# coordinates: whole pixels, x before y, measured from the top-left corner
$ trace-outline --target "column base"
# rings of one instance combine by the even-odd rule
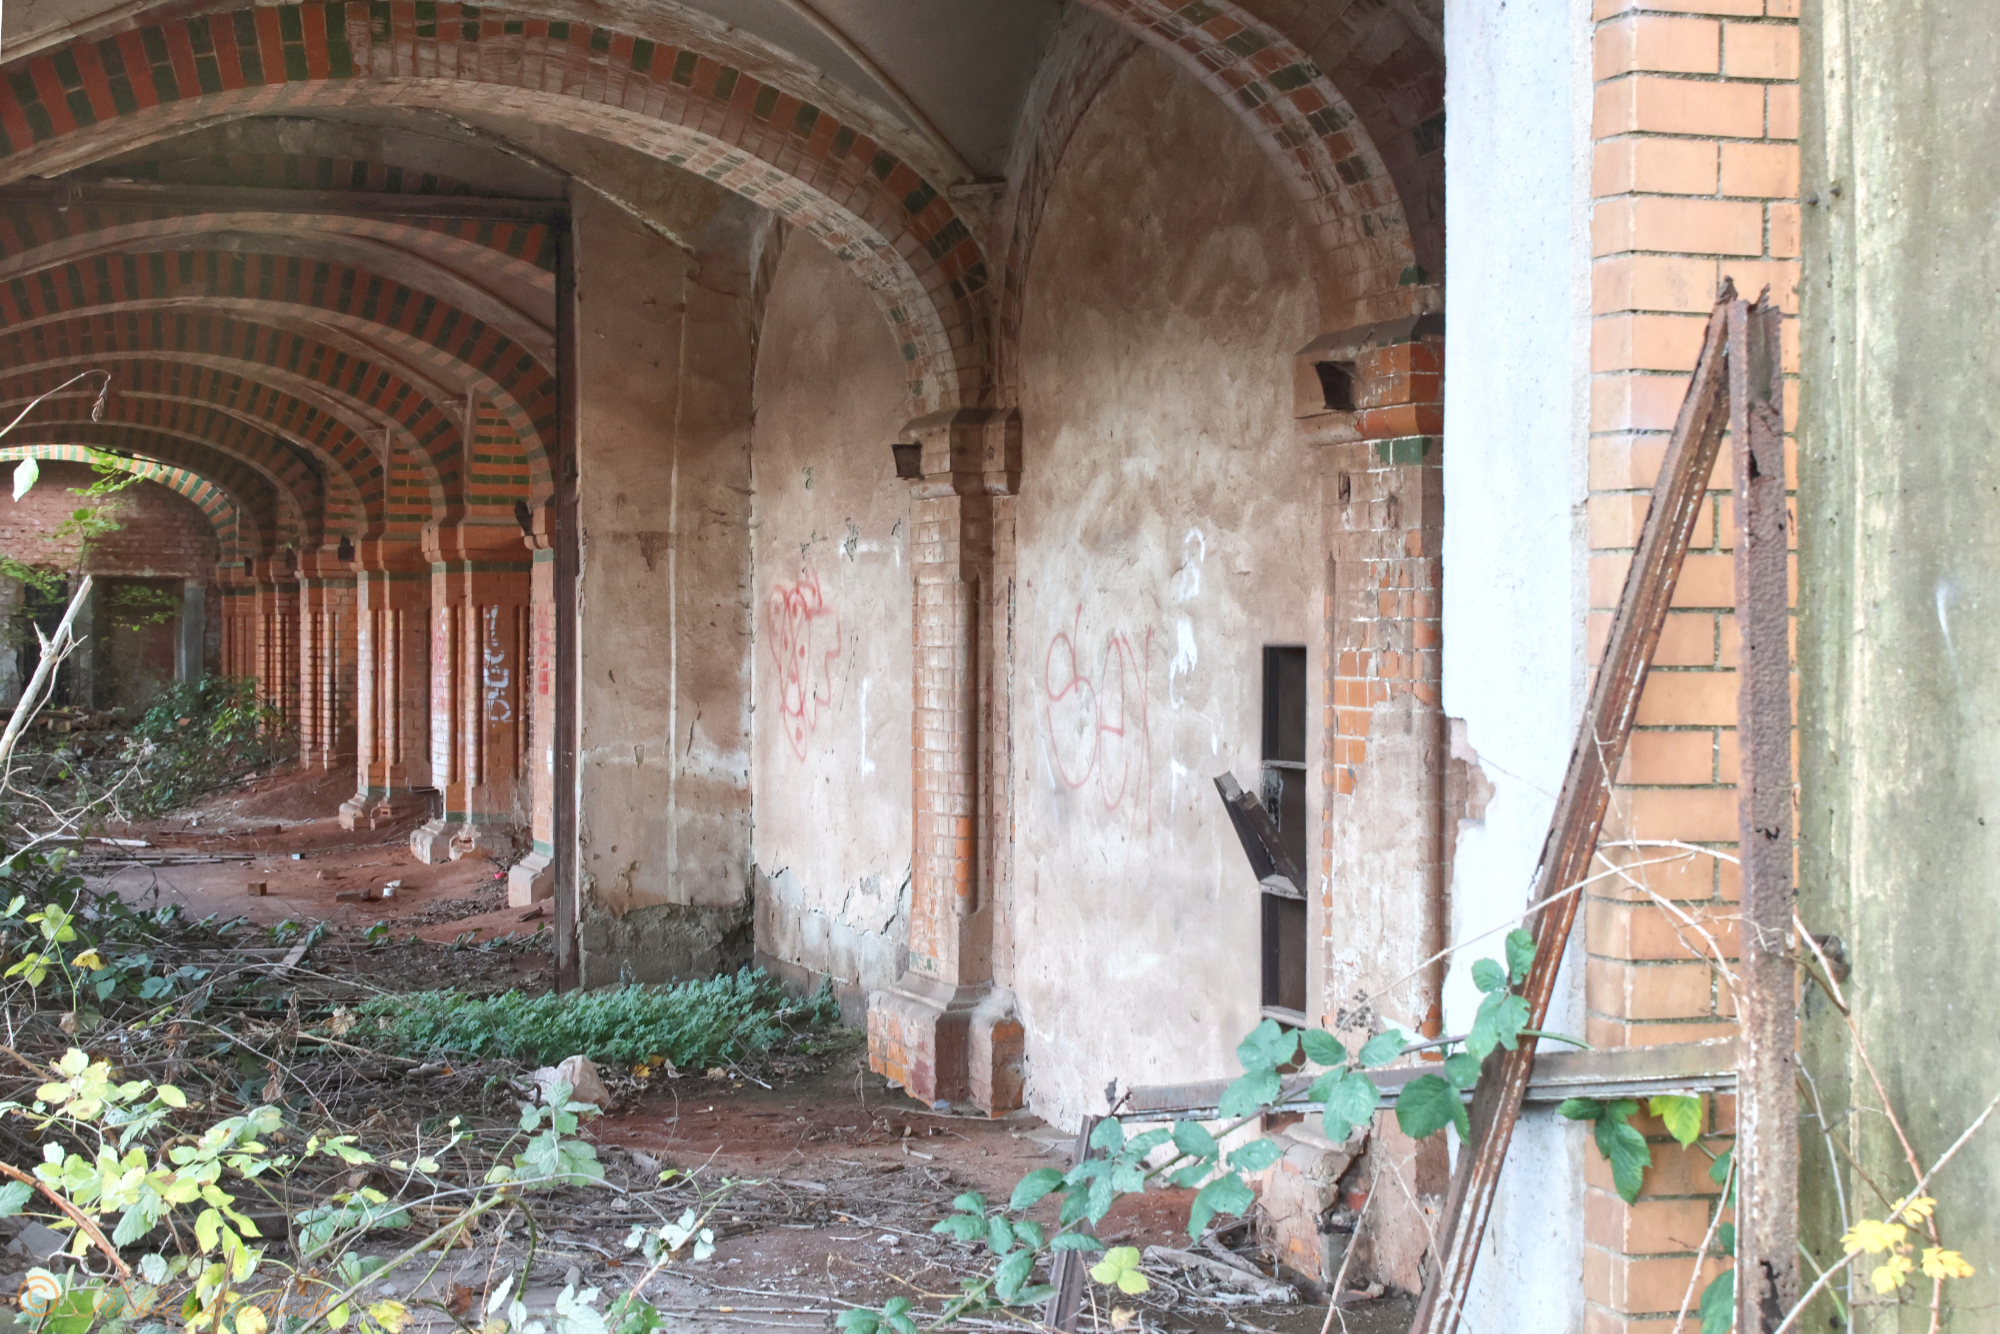
[[[509,870],[507,903],[509,907],[522,908],[553,898],[555,886],[555,868],[552,855],[538,849],[533,851]]]
[[[455,827],[443,818],[433,818],[411,832],[410,841],[411,850],[421,862],[430,865],[440,864],[451,859],[451,847]]]
[[[958,986],[907,972],[892,989],[870,995],[867,1026],[870,1067],[925,1103],[970,1101],[994,1116],[1023,1105],[1023,1029],[1013,1014],[1013,995],[988,983]]]
[[[422,814],[430,807],[427,795],[404,789],[380,794],[358,793],[342,804],[338,817],[342,828],[348,830],[388,828]]]

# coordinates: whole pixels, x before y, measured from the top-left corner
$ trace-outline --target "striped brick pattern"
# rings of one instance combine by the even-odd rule
[[[1795,314],[1798,273],[1796,0],[1709,0],[1675,5],[1598,0],[1594,17],[1593,309],[1589,527],[1593,656],[1600,651],[1718,282],[1727,275],[1751,298],[1767,283],[1788,315]],[[1717,856],[1613,840],[1677,840],[1696,849],[1732,852],[1737,836],[1731,481],[1726,449],[1681,577],[1614,799],[1603,855],[1627,867],[1628,879],[1599,882],[1586,901],[1588,1034],[1598,1046],[1693,1040],[1730,1031],[1735,1017],[1729,986],[1710,959],[1737,954],[1735,866]],[[1588,1152],[1586,1327],[1592,1334],[1665,1329],[1680,1302],[1714,1200],[1703,1156],[1677,1148],[1651,1119],[1638,1122],[1654,1141],[1655,1167],[1636,1206],[1622,1203],[1597,1158]],[[1708,1110],[1708,1148],[1719,1151],[1733,1127],[1731,1100],[1717,1098]],[[1785,370],[1796,371],[1797,327],[1786,320]]]
[[[770,208],[835,249],[877,295],[902,346],[915,410],[975,398],[985,391],[983,294],[989,279],[977,242],[938,189],[895,155],[822,108],[707,55],[604,28],[465,7],[395,2],[370,4],[314,3],[178,18],[38,55],[10,69],[0,97],[0,179],[52,173],[218,113],[336,105],[442,106],[558,121],[697,173]]]

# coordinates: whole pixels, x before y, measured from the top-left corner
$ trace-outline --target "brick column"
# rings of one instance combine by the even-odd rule
[[[431,559],[430,733],[433,783],[443,792],[443,813],[412,832],[411,849],[426,863],[492,854],[511,847],[525,739],[523,674],[529,628],[530,565],[516,525],[459,523],[425,530],[424,551]]]
[[[913,643],[915,715],[913,719],[913,855],[908,968],[892,989],[870,996],[868,1031],[871,1067],[924,1101],[971,1099],[994,1113],[1019,1106],[1021,1029],[1012,1015],[1012,995],[993,981],[993,944],[1011,857],[1006,806],[1009,790],[1008,646],[1012,612],[1014,500],[1019,470],[1019,418],[1012,411],[965,409],[922,417],[905,430],[921,448],[921,476],[912,488]]]
[[[1434,1036],[1440,1031],[1443,964],[1423,965],[1445,943],[1444,783],[1448,746],[1441,701],[1442,319],[1434,315],[1408,317],[1322,336],[1301,353],[1301,382],[1329,402],[1301,425],[1320,448],[1326,588],[1321,653],[1322,823],[1308,906],[1322,964],[1314,1020],[1330,1028],[1347,1021],[1361,1030],[1377,1015]],[[1416,1289],[1430,1234],[1411,1197],[1428,1204],[1448,1187],[1449,1160],[1440,1141],[1412,1142],[1386,1114],[1377,1118],[1371,1152],[1388,1155],[1409,1193],[1388,1187],[1375,1202],[1371,1247],[1373,1273],[1400,1286]]]
[[[329,771],[355,763],[356,592],[352,570],[332,551],[324,549],[301,556],[299,563],[299,599],[300,761],[303,767]]]
[[[220,603],[221,644],[220,649],[221,673],[230,679],[256,676],[255,591],[248,567],[255,564],[248,557],[240,563],[225,563],[217,569],[217,591]]]
[[[259,700],[277,711],[287,723],[296,724],[299,716],[299,591],[289,554],[257,559],[253,564],[251,594],[252,675],[257,678]]]
[[[343,828],[382,828],[402,821],[426,808],[427,797],[415,789],[430,787],[429,724],[429,573],[417,550],[406,544],[371,540],[360,543],[355,562],[356,606],[357,791],[339,810]]]
[[[529,795],[531,850],[509,870],[509,906],[522,907],[553,897],[555,884],[554,844],[555,832],[555,688],[556,654],[555,560],[552,506],[543,506],[535,512],[533,530],[525,540],[531,555],[528,615],[529,640],[526,685],[521,701],[528,717],[529,736],[524,765]]]
[[[1671,428],[1702,342],[1704,323],[1725,275],[1753,300],[1765,283],[1789,317],[1798,310],[1797,0],[1726,0],[1684,5],[1601,0],[1595,5],[1589,510],[1591,661],[1600,657]],[[1587,1039],[1601,1047],[1706,1039],[1734,1030],[1734,1004],[1709,955],[1736,956],[1737,883],[1734,863],[1620,841],[1675,839],[1724,851],[1737,839],[1731,480],[1726,452],[1687,555],[1612,799],[1599,856],[1630,866],[1628,881],[1600,881],[1585,898]],[[1669,1326],[1694,1266],[1722,1267],[1695,1254],[1718,1192],[1706,1175],[1707,1157],[1674,1144],[1656,1118],[1639,1117],[1656,1162],[1635,1205],[1622,1201],[1599,1154],[1586,1145],[1585,1329],[1595,1334]],[[1720,1152],[1733,1128],[1733,1099],[1712,1099],[1704,1127],[1708,1149]],[[1797,370],[1797,324],[1786,320],[1785,370]]]

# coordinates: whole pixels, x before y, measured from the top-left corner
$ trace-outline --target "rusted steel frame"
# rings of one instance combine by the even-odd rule
[[[1742,1039],[1736,1160],[1738,1170],[1736,1328],[1742,1334],[1771,1334],[1798,1298],[1797,1184],[1799,1163],[1795,975],[1790,949],[1794,908],[1787,490],[1782,405],[1781,312],[1764,296],[1754,307],[1738,302],[1730,310],[1728,350],[1734,473],[1736,625],[1740,641],[1737,731],[1741,766],[1738,787],[1742,923],[1738,1005]]]
[[[1567,893],[1588,877],[1609,801],[1611,783],[1625,750],[1643,687],[1705,495],[1727,421],[1725,372],[1728,313],[1737,295],[1726,281],[1708,323],[1704,346],[1665,455],[1606,646],[1576,738],[1566,776],[1541,854],[1529,906],[1537,952],[1522,991],[1530,1009],[1529,1028],[1543,1027],[1581,893]],[[1452,1334],[1456,1331],[1513,1131],[1527,1092],[1537,1042],[1524,1038],[1513,1052],[1496,1049],[1487,1060],[1471,1104],[1471,1139],[1461,1152],[1411,1334]]]

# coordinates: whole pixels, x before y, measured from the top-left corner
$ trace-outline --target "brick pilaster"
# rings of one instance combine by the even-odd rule
[[[356,597],[353,575],[333,550],[307,552],[299,561],[299,599],[300,763],[306,768],[330,771],[355,764]]]
[[[914,718],[912,724],[913,836],[909,966],[894,988],[871,996],[868,1023],[871,1066],[924,1101],[972,1099],[994,1112],[1020,1105],[1020,1027],[1012,1018],[1011,995],[994,985],[993,946],[1010,864],[1007,810],[1010,775],[1008,672],[1012,608],[1014,497],[1018,482],[1019,420],[1011,410],[967,409],[919,418],[905,430],[921,447],[921,475],[912,488]]]
[[[424,808],[427,799],[415,789],[430,787],[429,724],[429,573],[418,552],[407,545],[372,540],[360,543],[355,564],[357,623],[356,680],[357,718],[357,791],[340,809],[343,828],[380,828],[403,821]]]
[[[555,717],[556,637],[554,518],[552,507],[544,505],[535,512],[532,530],[524,539],[530,553],[527,662],[521,701],[527,715],[528,745],[522,764],[528,793],[531,845],[529,853],[509,870],[509,906],[524,907],[554,895],[555,779]]]
[[[299,714],[299,619],[298,588],[289,555],[256,559],[252,572],[251,597],[252,673],[257,678],[259,700],[279,713],[286,723],[296,725]]]
[[[430,624],[430,740],[432,780],[443,796],[442,813],[412,833],[412,850],[427,863],[498,852],[511,846],[525,742],[523,674],[528,633],[530,568],[518,529],[510,520],[506,525],[461,523],[426,529],[423,548],[431,561]]]

